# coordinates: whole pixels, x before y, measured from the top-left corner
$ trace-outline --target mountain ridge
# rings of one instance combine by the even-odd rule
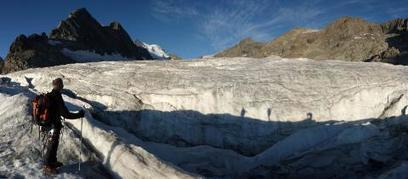
[[[299,28],[295,28],[273,40],[265,43],[257,42],[252,42],[245,39],[234,46],[216,54],[215,57],[233,57],[246,56],[259,58],[273,55],[291,58],[295,58],[302,57],[320,60],[329,59],[351,61],[377,61],[395,64],[408,64],[408,61],[402,59],[407,56],[408,50],[406,40],[408,38],[407,29],[408,19],[396,19],[388,21],[382,24],[377,24],[369,22],[361,18],[349,17],[343,17],[326,26],[325,28],[319,30]]]

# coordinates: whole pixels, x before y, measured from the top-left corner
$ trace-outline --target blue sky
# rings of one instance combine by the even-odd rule
[[[373,22],[383,22],[396,17],[408,18],[408,0],[304,0],[190,0],[110,0],[72,0],[68,1],[56,0],[33,0],[0,1],[0,57],[5,57],[11,43],[17,35],[22,34],[28,35],[34,33],[49,32],[56,27],[59,21],[65,19],[72,10],[84,7],[100,22],[105,25],[114,20],[121,22],[133,39],[137,38],[148,43],[158,44],[167,50],[185,58],[191,58],[214,53],[235,44],[245,37],[250,37],[259,41],[268,41],[295,27],[321,28],[337,18],[344,16],[357,16]]]

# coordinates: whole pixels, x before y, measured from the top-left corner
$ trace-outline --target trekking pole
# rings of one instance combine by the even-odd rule
[[[82,141],[83,143],[82,138],[82,132],[83,120],[83,116],[81,119],[80,135],[80,149],[79,162],[78,169],[79,173],[81,169],[82,155]]]

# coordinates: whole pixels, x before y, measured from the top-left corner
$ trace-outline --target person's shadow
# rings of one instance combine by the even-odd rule
[[[268,121],[272,120],[270,118],[272,110],[273,109],[269,108],[267,110]]]
[[[29,78],[25,77],[25,79],[28,85],[28,88],[32,89],[36,87],[32,84],[32,82],[33,78]]]
[[[243,117],[245,117],[246,111],[244,108],[242,108],[240,116]]]
[[[401,111],[401,115],[403,116],[407,115],[406,111],[407,113],[408,104],[406,107],[405,105]]]

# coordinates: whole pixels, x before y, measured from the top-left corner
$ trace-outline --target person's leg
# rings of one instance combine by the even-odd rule
[[[57,156],[56,158],[59,142],[60,129],[58,128],[54,128],[54,130],[53,134],[49,140],[47,146],[47,151],[45,155],[45,165],[46,165],[50,166],[55,164],[57,161]]]

